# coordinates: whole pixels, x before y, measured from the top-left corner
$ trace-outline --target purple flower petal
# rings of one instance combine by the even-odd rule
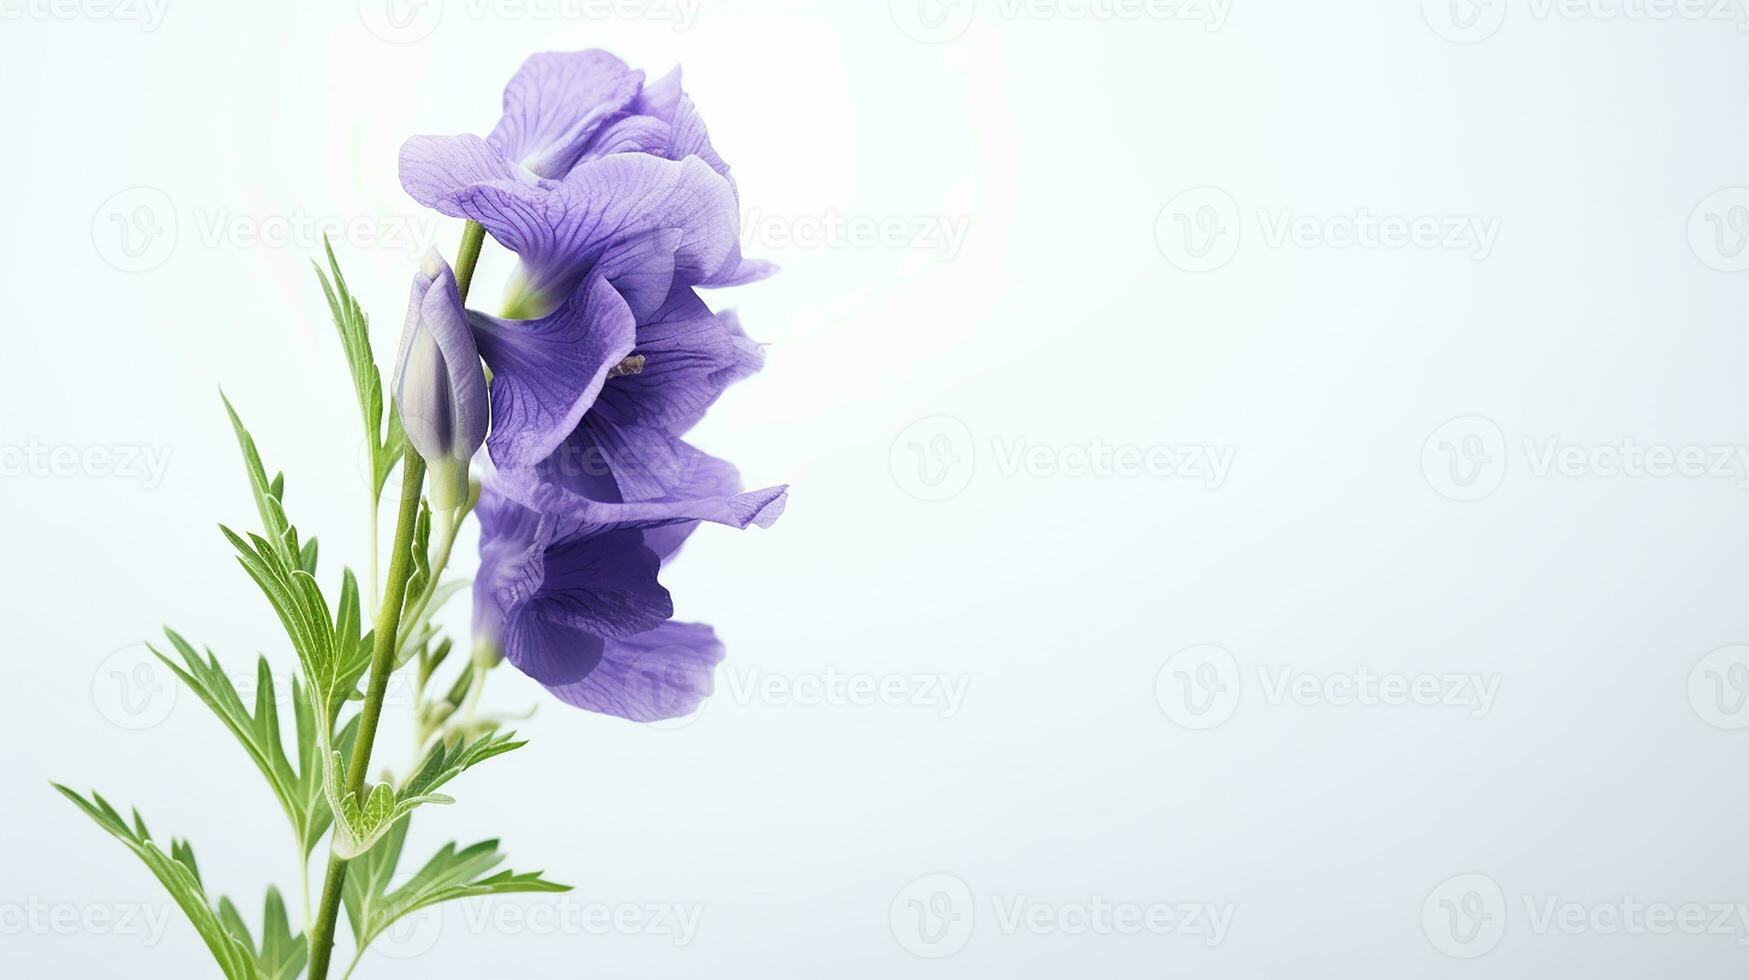
[[[557,537],[627,528],[645,529],[698,521],[717,523],[741,529],[751,526],[769,527],[782,515],[788,487],[777,486],[744,493],[724,489],[719,468],[725,464],[681,442],[676,483],[662,499],[631,501],[616,500],[617,494],[587,495],[590,489],[612,489],[611,485],[591,487],[586,481],[552,479],[547,472],[493,469],[483,476],[488,491],[558,521]]]
[[[491,401],[492,428],[487,442],[496,465],[511,469],[532,467],[559,447],[577,426],[601,390],[609,371],[634,350],[635,321],[618,293],[602,278],[594,277],[576,291],[557,311],[537,321],[509,321],[473,312],[471,318],[481,353],[492,370]]]
[[[427,256],[413,283],[393,380],[394,399],[409,442],[426,461],[435,465],[445,460],[466,465],[485,438],[487,419],[487,393],[478,350],[468,326],[453,271],[434,250]]]
[[[628,636],[653,629],[672,616],[672,601],[657,580],[660,558],[642,543],[641,532],[628,531],[558,537],[556,521],[501,498],[482,502],[483,549],[481,571],[476,580],[476,631],[487,641],[500,644],[506,659],[542,683],[561,684],[583,677],[594,668],[604,638]]]
[[[597,130],[638,97],[644,76],[605,51],[536,54],[527,59],[505,89],[502,117],[487,140],[505,156],[541,177],[558,178],[569,172]]]
[[[403,143],[399,156],[399,173],[403,188],[418,202],[451,217],[465,217],[457,198],[465,189],[486,183],[503,183],[511,186],[526,185],[532,189],[550,192],[558,186],[556,181],[539,178],[512,165],[496,147],[473,135],[453,136],[413,136]]]
[[[464,187],[454,194],[458,214],[479,222],[500,242],[521,257],[528,291],[547,298],[567,295],[603,255],[616,248],[643,247],[651,234],[665,229],[677,232],[671,255],[674,275],[689,283],[708,283],[733,276],[740,268],[737,204],[729,184],[695,157],[677,163],[635,154],[623,154],[582,163],[556,188],[516,181],[496,180]]]
[[[581,680],[550,688],[564,702],[587,710],[645,723],[690,715],[714,689],[713,671],[724,657],[724,649],[709,626],[670,621],[653,630],[636,636],[606,641],[595,668]]]
[[[604,388],[594,413],[614,425],[660,426],[681,434],[692,427],[730,384],[756,373],[764,361],[763,348],[746,338],[734,313],[714,314],[693,290],[682,287],[671,292],[659,308],[639,320],[634,353],[645,358],[640,373],[617,378]]]

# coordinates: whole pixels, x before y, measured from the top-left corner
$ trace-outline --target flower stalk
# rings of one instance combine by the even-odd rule
[[[376,622],[372,656],[358,734],[348,768],[344,792],[348,795],[360,795],[364,786],[390,675],[394,668],[407,586],[414,569],[412,547],[427,466],[419,453],[409,446],[403,462],[402,492],[388,574]],[[331,852],[317,916],[309,931],[309,980],[327,980],[348,861]],[[471,220],[465,225],[456,269],[457,289],[464,303],[483,244],[484,229]]]
[[[362,792],[390,676],[392,672],[406,587],[413,570],[412,545],[426,467],[416,452],[408,450],[403,465],[403,490],[383,602],[376,623],[372,658],[357,738],[347,772],[345,792],[352,796]],[[346,871],[347,861],[331,853],[317,918],[309,934],[311,980],[326,980]]]

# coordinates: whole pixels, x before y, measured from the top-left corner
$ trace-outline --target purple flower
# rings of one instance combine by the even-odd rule
[[[475,585],[476,632],[482,653],[501,655],[570,704],[643,722],[690,713],[707,693],[722,649],[709,627],[672,622],[672,604],[658,571],[700,523],[769,526],[784,509],[784,486],[745,493],[735,469],[681,440],[730,383],[758,370],[763,356],[731,314],[714,314],[695,290],[752,281],[772,270],[740,256],[737,189],[675,73],[645,88],[642,75],[602,52],[534,55],[506,88],[503,117],[489,136],[414,137],[401,149],[401,182],[413,197],[443,213],[476,221],[521,260],[511,303],[503,317],[468,314],[479,353],[491,369],[489,467],[480,504],[482,564]]]
[[[485,439],[487,423],[487,389],[480,358],[451,269],[435,251],[431,251],[414,279],[393,382],[394,399],[409,442],[425,461],[430,469],[432,506],[451,510],[468,498],[468,464]]]
[[[503,491],[515,479],[499,474],[489,478],[478,509],[482,529],[481,566],[475,584],[475,633],[481,649],[499,653],[568,704],[645,723],[689,714],[712,691],[711,673],[724,654],[709,627],[671,622],[672,604],[656,573],[702,520],[738,527],[771,526],[783,509],[783,487],[743,494],[734,467],[694,450],[686,478],[670,500],[607,504],[571,497],[548,485],[526,503]]]
[[[639,96],[644,76],[605,51],[594,50],[572,53],[543,53],[530,56],[505,88],[502,117],[485,142],[505,158],[537,177],[561,178],[578,162],[601,126],[616,118]]]
[[[725,287],[769,275],[770,265],[742,260],[739,247],[738,197],[727,167],[711,145],[700,117],[681,89],[678,70],[645,90],[641,74],[601,51],[530,57],[506,89],[503,117],[489,136],[413,137],[401,149],[402,186],[418,201],[443,213],[476,221],[522,260],[512,315],[530,319],[549,312],[597,267],[603,267],[639,316],[666,297],[671,283]]]
[[[730,384],[757,371],[764,359],[760,347],[746,338],[733,314],[714,314],[692,289],[676,285],[649,314],[639,317],[599,270],[551,315],[536,321],[509,321],[472,313],[479,349],[492,370],[492,431],[487,441],[493,461],[500,469],[521,473],[524,479],[553,484],[578,497],[606,502],[657,500],[681,486],[691,450],[679,440]]]

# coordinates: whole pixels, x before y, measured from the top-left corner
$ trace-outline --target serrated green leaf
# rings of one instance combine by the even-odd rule
[[[410,819],[402,819],[376,848],[351,864],[343,893],[348,920],[361,950],[400,919],[426,907],[470,897],[497,894],[570,891],[571,887],[542,879],[540,872],[519,873],[508,870],[490,873],[505,860],[496,840],[484,841],[463,849],[448,843],[405,882],[392,891],[388,889],[402,855]]]
[[[53,784],[55,789],[77,806],[107,832],[122,842],[144,862],[188,918],[215,959],[227,980],[261,980],[253,951],[227,927],[209,902],[193,865],[192,852],[185,842],[172,842],[172,854],[164,853],[151,838],[137,812],[132,828],[108,802],[94,792],[90,800],[60,784]]]
[[[403,452],[403,432],[391,408],[385,425],[385,402],[381,371],[375,359],[370,340],[368,318],[351,292],[328,240],[324,235],[324,248],[328,269],[313,262],[347,361],[370,451],[374,499],[380,499],[388,478]]]
[[[247,924],[229,897],[221,897],[218,909],[220,919],[225,928],[251,951],[257,974],[263,980],[294,980],[301,972],[308,958],[308,947],[302,936],[291,932],[284,902],[277,888],[269,886],[264,905],[262,943],[258,950]]]
[[[336,855],[350,861],[368,853],[402,820],[419,807],[428,804],[449,805],[454,799],[434,791],[474,765],[527,744],[514,739],[514,733],[493,733],[464,743],[461,739],[439,744],[407,785],[398,792],[387,784],[377,784],[362,791],[342,794],[341,783],[346,767],[339,753],[333,753],[330,765],[324,768],[324,783],[335,818],[331,847]]]
[[[221,397],[243,456],[257,510],[265,532],[273,543],[274,550],[286,563],[295,565],[299,554],[294,543],[295,537],[283,508],[284,479],[282,474],[269,481],[256,444],[230,401],[221,392]]]
[[[204,657],[178,633],[166,629],[166,634],[181,659],[181,664],[152,647],[153,652],[208,706],[239,742],[266,780],[287,816],[302,852],[307,858],[332,820],[321,786],[319,736],[315,713],[304,686],[293,678],[291,686],[298,759],[295,769],[283,744],[276,690],[270,666],[264,657],[257,660],[254,712],[248,709],[215,655],[209,650]],[[347,728],[355,735],[355,722]]]

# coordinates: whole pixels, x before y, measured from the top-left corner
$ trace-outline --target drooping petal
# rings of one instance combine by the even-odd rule
[[[507,659],[534,678],[548,684],[562,684],[586,675],[600,655],[602,638],[632,635],[654,628],[672,616],[672,601],[657,580],[660,558],[642,543],[642,532],[626,530],[570,536],[555,536],[556,521],[526,509],[518,516],[516,504],[488,494],[482,500],[482,567],[476,582],[476,632],[485,642],[497,644]]]
[[[490,469],[483,478],[489,491],[556,521],[555,538],[627,528],[645,529],[702,521],[743,529],[750,526],[770,527],[782,514],[788,489],[782,485],[744,493],[724,490],[722,482],[712,473],[720,462],[682,442],[682,463],[676,485],[662,500],[620,501],[615,493],[590,496],[588,481],[552,479],[546,471]],[[613,490],[611,480],[599,482],[595,488]]]
[[[731,498],[741,494],[743,487],[741,476],[735,467],[728,462],[695,450],[691,465],[686,469],[686,483],[674,491],[676,496],[703,498]],[[645,529],[645,543],[665,564],[678,552],[682,545],[701,524],[697,521]]]
[[[596,399],[610,370],[634,350],[636,323],[622,298],[602,276],[588,279],[557,311],[537,321],[509,321],[473,312],[471,318],[481,352],[492,371],[491,398],[492,428],[487,440],[494,463],[503,468],[530,468],[554,451],[577,426]]]
[[[584,678],[599,665],[605,644],[604,638],[567,624],[546,619],[533,609],[524,607],[506,622],[501,648],[506,659],[525,674],[545,685],[565,685]]]
[[[690,715],[714,689],[713,671],[724,658],[724,649],[709,626],[670,621],[653,630],[634,636],[606,641],[595,668],[578,681],[550,688],[564,702],[587,710],[645,723]]]
[[[627,530],[573,535],[559,539],[547,548],[545,559],[546,571],[542,587],[529,607],[544,618],[607,637],[623,637],[646,631],[673,616],[673,607],[668,592],[658,584],[659,558],[643,544],[641,532]]]
[[[529,57],[504,89],[503,115],[487,140],[507,158],[542,177],[562,178],[581,157],[592,135],[638,96],[644,76],[605,51],[539,53]]]

